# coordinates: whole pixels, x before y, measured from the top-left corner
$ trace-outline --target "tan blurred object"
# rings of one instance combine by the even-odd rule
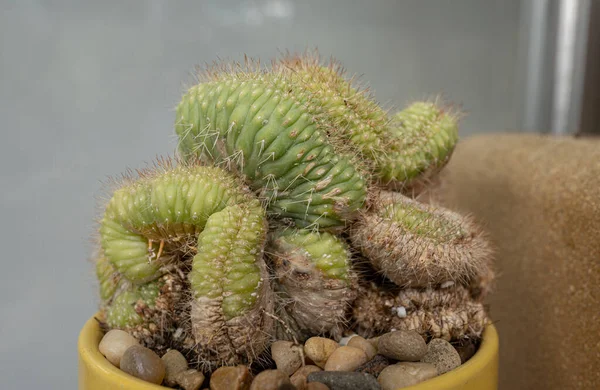
[[[497,250],[496,265],[499,272],[495,290],[490,297],[491,315],[500,333],[500,389],[600,389],[600,140],[516,134],[497,134],[472,137],[460,143],[449,165],[442,173],[441,194],[445,205],[474,215],[484,226]]]

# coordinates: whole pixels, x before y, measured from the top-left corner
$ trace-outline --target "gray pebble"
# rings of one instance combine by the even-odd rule
[[[440,375],[450,371],[461,365],[461,357],[451,344],[445,340],[441,339],[432,339],[428,345],[428,350],[426,355],[420,360],[423,362],[432,364],[438,369],[438,375]]]
[[[414,385],[431,378],[435,377],[437,374],[437,369],[432,365],[427,363],[401,362],[387,367],[381,372],[377,380],[383,390],[393,390]]]
[[[381,388],[374,377],[368,374],[355,372],[327,371],[323,371],[319,372],[314,372],[309,374],[307,378],[307,382],[320,382],[328,386],[332,390],[380,390]]]
[[[427,352],[427,345],[419,333],[412,331],[407,331],[401,330],[387,333],[381,336],[378,341],[378,353],[392,359],[400,361],[419,362]]]
[[[326,385],[320,382],[311,382],[307,384],[306,390],[330,390],[330,388]]]
[[[149,349],[139,345],[134,345],[127,349],[121,358],[120,365],[121,370],[136,377],[151,383],[159,384],[162,382],[165,375],[165,367],[164,363],[156,353]]]

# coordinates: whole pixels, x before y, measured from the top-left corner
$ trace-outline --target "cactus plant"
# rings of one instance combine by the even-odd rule
[[[100,223],[96,271],[99,282],[103,325],[126,330],[150,348],[162,351],[173,347],[184,351],[207,372],[221,365],[256,362],[274,339],[301,340],[317,334],[339,339],[349,328],[369,335],[391,329],[415,329],[424,335],[455,339],[479,336],[488,318],[481,303],[493,277],[488,243],[472,221],[454,212],[421,203],[397,192],[426,185],[449,159],[457,139],[457,114],[436,101],[415,102],[392,116],[379,106],[368,91],[355,88],[337,62],[323,63],[313,54],[283,56],[266,69],[257,63],[216,65],[204,71],[199,84],[188,89],[177,108],[175,131],[179,139],[179,159],[162,161],[136,175],[126,175],[112,194]]]

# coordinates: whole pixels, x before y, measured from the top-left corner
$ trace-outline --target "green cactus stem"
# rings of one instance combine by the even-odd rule
[[[354,246],[360,250],[370,260],[374,267],[399,286],[404,287],[422,287],[435,286],[448,282],[470,285],[474,277],[489,272],[490,249],[480,230],[470,219],[451,211],[440,207],[422,204],[398,193],[382,192],[374,196],[371,209],[364,212],[358,222],[352,227],[350,236]]]
[[[308,92],[322,108],[323,114],[319,118],[321,127],[326,128],[328,133],[350,142],[363,161],[363,165],[369,165],[375,181],[394,189],[402,189],[413,188],[435,175],[448,161],[458,139],[457,114],[435,102],[422,101],[413,103],[406,108],[389,118],[387,114],[371,97],[368,90],[357,90],[346,78],[345,70],[333,60],[327,65],[321,65],[318,55],[308,54],[303,56],[287,56],[274,64],[275,70],[286,75],[295,89]]]
[[[269,73],[236,67],[215,71],[202,83],[191,88],[183,98],[177,109],[176,131],[180,138],[180,151],[183,156],[208,160],[242,175],[267,204],[271,215],[293,219],[299,227],[341,228],[363,204],[366,194],[365,180],[353,155],[343,148],[344,142],[332,142],[327,133],[330,129],[323,125],[326,117],[320,101],[314,99],[311,93],[300,89],[280,72]]]

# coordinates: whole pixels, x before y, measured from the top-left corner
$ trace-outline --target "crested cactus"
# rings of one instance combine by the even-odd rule
[[[435,102],[416,102],[391,116],[377,104],[368,91],[355,88],[337,62],[323,64],[314,54],[276,59],[269,70],[254,65],[222,65],[207,69],[199,84],[189,88],[178,105],[175,124],[180,160],[164,160],[136,175],[126,175],[112,194],[100,223],[96,271],[99,282],[103,325],[126,330],[148,347],[161,352],[173,347],[186,352],[206,372],[219,366],[259,361],[273,339],[302,340],[318,334],[338,339],[349,329],[372,335],[392,329],[414,329],[424,335],[455,339],[479,336],[488,319],[481,303],[493,279],[489,246],[474,222],[452,211],[420,203],[396,191],[425,187],[450,158],[458,136],[457,114]]]

